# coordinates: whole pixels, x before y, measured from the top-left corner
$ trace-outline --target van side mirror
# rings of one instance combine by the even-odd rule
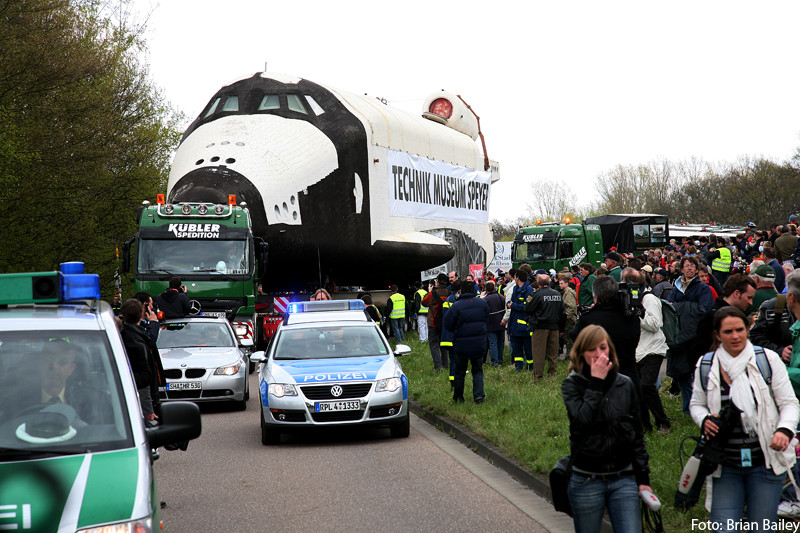
[[[194,402],[166,402],[159,405],[158,410],[159,424],[154,427],[146,428],[146,434],[150,448],[157,448],[163,446],[176,444],[194,439],[200,436],[202,429],[201,416],[199,408]]]

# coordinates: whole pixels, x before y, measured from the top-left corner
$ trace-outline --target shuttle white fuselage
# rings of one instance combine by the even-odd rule
[[[490,188],[498,176],[484,169],[484,153],[471,136],[439,123],[392,108],[375,99],[327,88],[304,79],[260,73],[223,87],[187,130],[175,156],[168,184],[169,201],[224,201],[230,193],[247,203],[253,216],[254,233],[270,243],[270,278],[274,275],[286,283],[318,279],[319,271],[343,283],[405,282],[415,278],[421,270],[445,263],[454,253],[450,243],[431,234],[443,229],[456,230],[492,255],[493,245],[488,216]],[[457,102],[450,109],[454,123],[470,124],[466,109]]]

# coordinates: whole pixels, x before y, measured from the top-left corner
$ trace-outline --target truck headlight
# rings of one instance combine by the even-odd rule
[[[281,398],[285,396],[297,396],[297,389],[295,384],[289,384],[273,383],[269,384],[268,393],[278,398]]]
[[[218,368],[215,370],[214,375],[221,375],[230,376],[234,375],[238,373],[241,366],[238,364],[232,365]]]
[[[401,379],[396,377],[381,379],[376,381],[376,392],[380,392],[384,391],[389,392],[393,392],[397,390],[402,387]]]

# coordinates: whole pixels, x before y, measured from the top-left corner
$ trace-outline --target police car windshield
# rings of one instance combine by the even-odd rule
[[[226,323],[201,322],[199,321],[193,322],[188,321],[162,324],[156,346],[160,349],[195,347],[235,347],[236,343]]]
[[[140,273],[161,273],[165,271],[177,276],[196,274],[227,275],[234,274],[248,274],[249,256],[249,248],[246,240],[213,240],[141,239],[138,245],[138,269]]]
[[[389,353],[378,332],[374,326],[316,326],[299,329],[289,329],[282,331],[278,339],[273,353],[275,360],[320,359],[384,355]]]
[[[121,386],[107,338],[101,331],[0,331],[0,450],[0,461],[10,459],[21,451],[48,453],[58,450],[68,453],[85,453],[133,447],[128,414],[121,399]]]

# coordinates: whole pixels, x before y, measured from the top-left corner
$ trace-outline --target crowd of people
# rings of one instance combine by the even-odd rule
[[[569,358],[569,375],[561,386],[570,422],[570,439],[574,462],[569,494],[574,510],[576,531],[597,531],[605,509],[617,529],[634,532],[641,523],[637,492],[649,489],[649,470],[643,435],[647,432],[670,433],[671,425],[659,393],[664,363],[672,383],[671,394],[680,395],[683,414],[691,416],[707,439],[721,438],[725,455],[709,479],[710,519],[718,530],[776,521],[778,517],[800,517],[800,504],[794,494],[782,501],[781,489],[795,465],[795,434],[800,416],[800,321],[800,273],[794,272],[800,249],[796,220],[761,231],[752,223],[736,238],[712,236],[688,240],[673,239],[662,247],[633,254],[610,249],[600,267],[585,263],[560,271],[533,270],[526,263],[514,269],[461,280],[457,272],[439,275],[435,282],[416,286],[413,309],[416,318],[424,317],[427,340],[436,373],[449,368],[454,402],[463,402],[466,370],[471,365],[474,403],[486,402],[483,365],[503,366],[503,347],[508,342],[512,366],[518,371],[530,371],[532,383],[555,376],[558,360]],[[679,316],[677,333],[668,345],[664,329],[666,310]],[[720,429],[720,411],[737,409],[732,428]],[[620,295],[632,286],[640,296],[633,305]],[[770,375],[761,374],[761,359],[769,362]],[[713,369],[701,376],[701,367]]]

